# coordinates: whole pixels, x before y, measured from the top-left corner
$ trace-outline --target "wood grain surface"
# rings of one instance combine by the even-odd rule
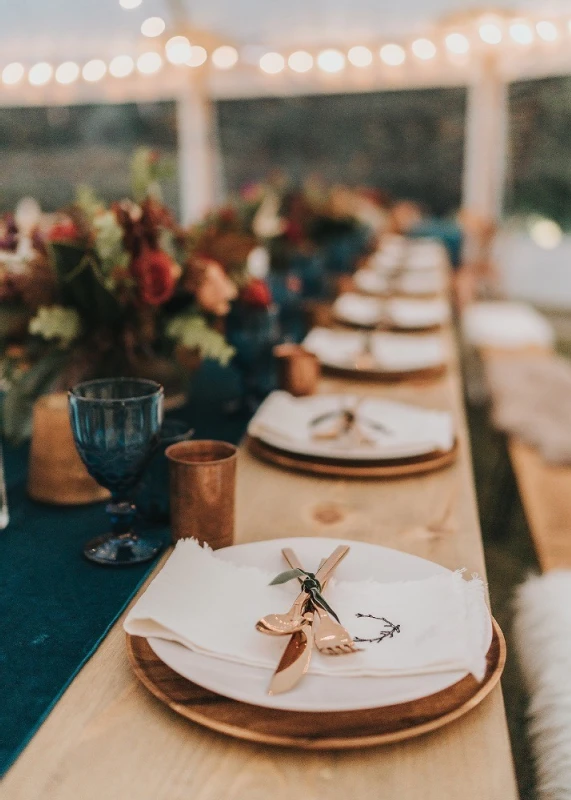
[[[428,733],[456,720],[476,707],[489,694],[499,681],[505,664],[506,648],[503,635],[494,619],[493,638],[487,656],[487,669],[483,680],[479,683],[471,674],[444,690],[414,701],[367,710],[324,713],[293,712],[264,708],[236,701],[207,690],[178,675],[158,658],[144,638],[127,635],[127,649],[133,670],[143,685],[164,704],[182,716],[216,731],[254,742],[306,749],[352,749],[393,743]]]
[[[71,685],[0,786],[1,800],[269,800],[348,800],[516,800],[517,796],[502,696],[499,686],[469,714],[437,731],[393,745],[346,751],[300,751],[240,741],[191,723],[164,706],[140,684],[129,665],[121,619]],[[465,567],[471,572],[485,573],[458,369],[454,362],[445,378],[422,386],[409,384],[382,386],[323,380],[319,391],[371,394],[454,411],[458,423],[459,455],[453,467],[425,475],[384,482],[355,481],[303,475],[263,463],[242,447],[239,457],[237,484],[237,543],[303,535],[353,539],[381,544],[436,561],[449,568]]]

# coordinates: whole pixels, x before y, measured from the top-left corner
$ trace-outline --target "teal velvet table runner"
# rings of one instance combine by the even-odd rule
[[[13,449],[5,445],[5,463],[11,521],[7,529],[0,532],[0,776],[6,771],[36,731],[74,677],[91,656],[152,569],[153,563],[118,569],[102,567],[84,560],[81,550],[84,542],[106,530],[106,516],[103,504],[74,508],[54,507],[33,502],[26,497],[27,448]],[[228,414],[228,407],[239,392],[236,374],[207,363],[194,382],[195,398],[180,413],[196,431],[196,438],[213,438],[236,442],[243,436],[247,420],[246,412]],[[168,541],[168,529],[161,528],[161,535]]]

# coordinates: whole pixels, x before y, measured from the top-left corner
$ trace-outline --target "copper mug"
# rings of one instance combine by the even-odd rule
[[[297,397],[305,396],[314,394],[317,390],[320,374],[320,364],[316,355],[306,350],[302,346],[294,344],[283,344],[275,347],[273,351],[278,367],[278,387]]]
[[[206,440],[181,441],[168,447],[165,454],[169,462],[171,533],[173,543],[185,538],[194,538],[214,549],[233,545],[234,539],[237,447],[225,442]]]

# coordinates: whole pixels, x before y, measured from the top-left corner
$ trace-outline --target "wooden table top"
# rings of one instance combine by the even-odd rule
[[[156,701],[134,678],[127,660],[121,619],[63,696],[0,786],[2,800],[243,800],[293,800],[344,800],[348,797],[403,800],[515,800],[517,796],[502,696],[499,686],[478,708],[458,721],[432,734],[392,746],[341,752],[306,752],[245,743],[192,725]],[[460,441],[459,459],[453,467],[431,475],[386,482],[352,481],[304,476],[261,463],[243,449],[240,454],[237,499],[237,542],[306,535],[346,538],[378,543],[434,560],[450,568],[465,567],[484,576],[485,571],[458,368],[450,338],[452,365],[447,376],[433,383],[383,386],[324,379],[319,390],[326,392],[353,392],[413,401],[426,406],[455,411]]]

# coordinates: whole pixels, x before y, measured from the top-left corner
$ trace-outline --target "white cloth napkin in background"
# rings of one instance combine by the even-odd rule
[[[553,345],[555,338],[554,329],[547,319],[528,304],[515,302],[478,302],[468,307],[464,312],[462,319],[463,333],[468,342],[475,346],[492,346],[510,348],[524,347],[534,345],[549,347]]]
[[[373,327],[380,322],[383,312],[384,305],[382,300],[371,297],[363,296],[355,293],[349,292],[341,295],[336,299],[333,305],[333,313],[339,319],[352,323],[369,327]]]
[[[443,339],[438,335],[415,337],[392,333],[374,333],[371,338],[372,356],[377,366],[388,371],[404,371],[441,365],[445,359],[445,349]],[[357,358],[363,354],[366,340],[364,333],[317,327],[311,330],[303,343],[304,348],[315,354],[323,364],[343,367],[354,366]]]
[[[385,618],[400,629],[380,642],[358,642],[363,651],[346,658],[334,658],[313,653],[309,673],[342,676],[385,676],[418,675],[459,670],[470,672],[480,681],[485,673],[486,609],[482,582],[478,579],[467,581],[457,572],[434,576],[424,580],[394,583],[331,581],[327,589],[327,599],[351,634],[362,639],[375,639],[386,626],[385,621],[357,615]],[[129,613],[124,624],[125,630],[132,635],[161,638],[177,642],[197,652],[228,661],[274,670],[284,648],[284,638],[264,635],[255,630],[255,622],[266,614],[287,611],[300,590],[297,581],[279,586],[269,586],[275,575],[258,568],[233,565],[192,540],[181,540],[167,563]]]
[[[449,320],[450,310],[448,303],[444,299],[424,300],[412,300],[404,299],[392,299],[387,301],[387,309],[388,315],[396,327],[407,329],[425,328],[443,324]]]
[[[454,428],[451,413],[429,410],[401,403],[369,397],[359,404],[357,414],[361,427],[375,443],[366,448],[373,458],[398,457],[399,453],[417,449],[419,453],[437,450],[448,451],[454,446]],[[313,434],[327,430],[335,423],[334,419],[325,420],[318,425],[311,425],[315,419],[327,413],[357,406],[358,398],[349,396],[323,395],[295,398],[285,392],[278,391],[270,394],[262,404],[249,424],[248,431],[250,435],[269,441],[276,436],[286,441],[316,445],[312,440]],[[319,450],[326,449],[336,456],[339,443],[334,440],[330,442],[319,441]]]

